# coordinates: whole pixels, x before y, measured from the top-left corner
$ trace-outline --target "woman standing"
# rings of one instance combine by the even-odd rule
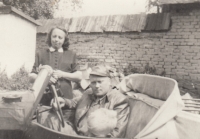
[[[36,73],[38,72],[39,66],[47,65],[51,66],[54,71],[53,72],[53,76],[55,80],[58,80],[60,92],[61,92],[61,97],[69,99],[72,99],[73,97],[71,82],[69,81],[78,81],[82,78],[82,73],[78,71],[77,72],[76,59],[76,55],[73,51],[68,50],[69,44],[68,34],[66,30],[59,27],[56,27],[51,29],[48,35],[47,39],[47,43],[49,47],[48,49],[44,49],[39,51],[36,55],[35,62],[31,76],[32,78],[36,77]]]

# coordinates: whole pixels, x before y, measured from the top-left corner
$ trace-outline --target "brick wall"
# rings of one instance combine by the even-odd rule
[[[170,30],[166,32],[146,32],[138,33],[134,32],[128,33],[91,33],[87,34],[79,33],[74,33],[69,35],[71,46],[70,44],[70,49],[74,50],[77,54],[79,58],[78,62],[81,64],[88,62],[92,64],[104,62],[109,63],[120,69],[128,66],[128,64],[132,64],[135,67],[139,67],[143,68],[148,62],[151,66],[155,66],[157,70],[166,71],[166,76],[174,78],[189,79],[200,80],[200,10],[194,8],[187,10],[172,10],[172,25]],[[37,39],[37,46],[44,47],[46,46],[45,41],[46,37],[45,34],[38,34]]]

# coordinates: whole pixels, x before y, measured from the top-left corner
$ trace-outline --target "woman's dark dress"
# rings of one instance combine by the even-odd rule
[[[56,52],[50,52],[50,50],[48,49],[42,49],[44,50],[40,50],[36,55],[35,62],[32,73],[33,72],[37,73],[37,68],[38,70],[39,65],[47,65],[51,66],[54,70],[60,70],[62,71],[71,73],[76,71],[76,54],[73,52],[69,50],[65,51],[63,51],[63,53],[55,51]],[[61,96],[65,98],[71,99],[73,98],[71,82],[69,80],[62,78],[58,80],[60,88]]]

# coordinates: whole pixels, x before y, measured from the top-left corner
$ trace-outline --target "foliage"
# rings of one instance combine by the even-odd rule
[[[151,12],[152,9],[156,7],[156,12],[159,13],[160,13],[160,8],[161,8],[158,3],[158,0],[147,0],[147,2],[146,6],[147,12]]]
[[[7,74],[6,74],[5,70],[1,71],[0,74],[0,90],[28,90],[31,85],[29,82],[29,78],[28,74],[29,74],[25,69],[23,65],[18,71],[11,76],[11,78],[8,78]]]
[[[133,67],[130,63],[124,70],[124,74],[125,76],[136,73],[145,74],[150,74],[154,75],[165,76],[166,72],[164,71],[158,72],[156,68],[153,66],[154,67],[149,66],[149,63],[147,63],[144,68],[139,68]]]
[[[35,19],[49,19],[53,18],[54,13],[55,9],[58,9],[58,2],[59,4],[60,0],[3,0],[3,3],[6,5],[10,5],[14,7],[28,15],[34,18]],[[79,8],[81,4],[80,0],[69,0],[67,1],[71,2],[72,6],[79,6]]]

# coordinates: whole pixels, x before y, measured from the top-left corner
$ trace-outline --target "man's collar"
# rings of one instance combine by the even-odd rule
[[[107,94],[103,96],[103,97],[99,99],[100,103],[102,100],[105,100],[105,102],[109,102],[109,95],[108,97],[109,93],[107,93]],[[98,98],[92,93],[90,94],[89,95],[90,99],[93,101],[94,101]]]
[[[52,52],[56,51],[57,50],[52,47],[49,47],[49,51]],[[58,52],[63,53],[63,48],[62,47],[58,49]]]

